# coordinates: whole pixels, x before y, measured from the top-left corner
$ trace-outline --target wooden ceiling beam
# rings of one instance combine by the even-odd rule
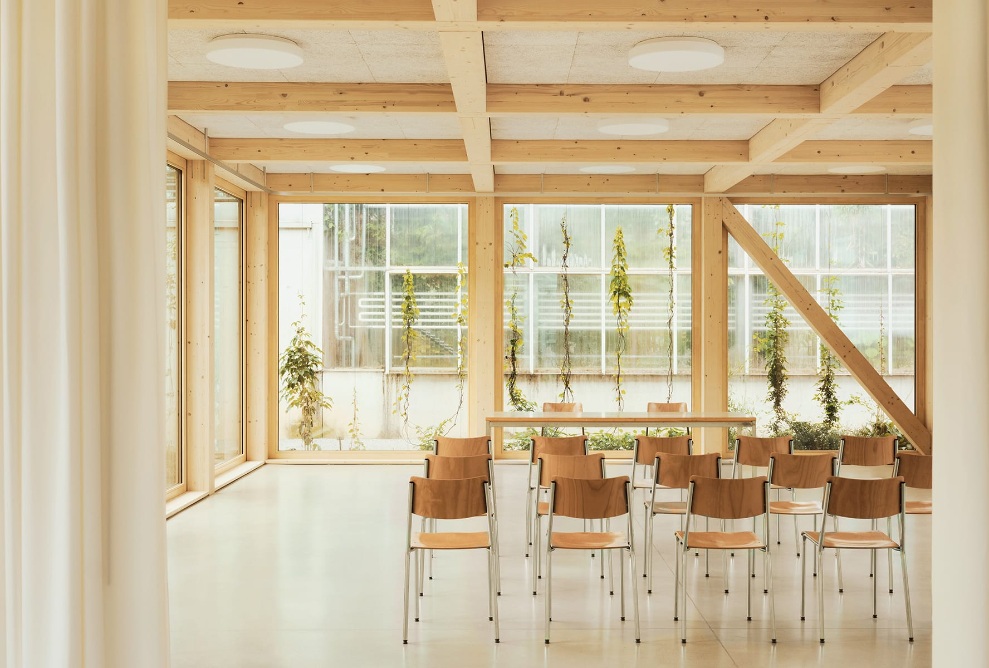
[[[773,251],[759,233],[727,198],[720,198],[723,225],[746,253],[773,283],[797,312],[822,340],[841,360],[842,364],[920,452],[928,454],[931,447],[931,433],[921,421],[906,405],[833,319],[826,312],[785,264]]]
[[[332,113],[453,113],[457,110],[450,84],[336,83],[292,82],[224,82],[172,81],[168,83],[168,111],[173,114],[214,112],[233,113],[301,112],[315,114]]]
[[[266,186],[277,193],[294,194],[347,193],[392,194],[469,193],[474,192],[471,175],[457,174],[452,175],[440,174],[373,174],[369,175],[268,173]]]
[[[748,158],[747,141],[718,141],[700,140],[656,141],[652,140],[630,141],[566,140],[493,140],[492,145],[493,164],[530,163],[534,162],[675,163],[745,162]]]
[[[820,111],[825,114],[850,113],[932,60],[932,36],[928,34],[905,34],[889,33],[881,36],[833,74],[821,84]]]
[[[467,158],[462,140],[397,140],[326,139],[212,138],[210,142],[210,152],[216,159],[231,162],[255,161],[260,162],[298,162],[317,161],[340,162],[414,162],[419,163],[442,162],[464,162]]]
[[[780,163],[833,163],[856,164],[907,164],[930,165],[933,160],[932,142],[928,140],[889,140],[881,141],[813,140],[804,142],[776,159]]]
[[[481,0],[477,3],[454,0],[401,0],[282,0],[273,3],[260,0],[168,0],[168,19],[171,27],[248,27],[252,28],[275,27],[338,29],[394,29],[435,30],[438,20],[457,30],[554,30],[587,31],[595,30],[682,31],[687,27],[697,30],[764,30],[834,32],[926,32],[931,30],[933,0],[778,0],[768,3],[758,0],[722,0],[718,3],[699,3],[694,0],[665,0],[661,3],[643,3],[638,0],[543,0],[537,3],[526,0]]]

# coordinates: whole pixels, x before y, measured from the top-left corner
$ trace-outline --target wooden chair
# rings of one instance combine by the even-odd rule
[[[635,436],[633,447],[633,460],[631,480],[633,493],[638,490],[651,490],[653,485],[654,471],[653,467],[657,453],[688,455],[692,454],[693,442],[689,436],[665,437]]]
[[[552,610],[552,555],[555,550],[596,550],[610,553],[615,550],[623,550],[628,552],[630,579],[632,592],[636,642],[640,642],[638,599],[637,588],[634,584],[635,562],[633,543],[633,528],[630,507],[631,488],[628,476],[595,480],[586,480],[558,477],[551,482],[548,510],[548,534],[546,560],[545,633],[545,643],[549,645]],[[623,515],[627,516],[627,528],[625,532],[600,531],[596,532],[562,532],[553,530],[556,517],[570,517],[587,521],[612,519]],[[621,618],[625,621],[625,568],[623,562],[620,571]]]
[[[489,482],[483,477],[447,480],[412,477],[410,481],[405,566],[405,578],[403,632],[403,643],[408,644],[408,632],[410,569],[413,556],[419,561],[424,550],[455,550],[484,549],[488,551],[488,579],[489,621],[494,621],[494,634],[496,644],[500,639],[497,597],[495,591],[495,564],[498,558],[498,550],[493,516],[490,511],[492,504]],[[426,520],[449,520],[487,517],[488,523],[487,531],[475,532],[421,532],[413,534],[413,515]],[[420,596],[415,596],[415,622],[420,620]],[[421,566],[416,568],[416,579],[420,580]],[[421,589],[416,582],[416,590]]]
[[[681,529],[687,512],[687,503],[683,501],[657,501],[657,489],[674,489],[687,490],[692,476],[719,478],[721,470],[721,457],[719,453],[710,453],[702,455],[685,455],[657,452],[654,458],[653,468],[654,474],[651,486],[651,492],[645,503],[645,528],[647,552],[643,558],[645,562],[644,574],[648,574],[647,592],[652,594],[652,564],[653,558],[652,541],[655,515],[678,515],[681,519]],[[710,573],[708,555],[705,555],[706,573]]]
[[[542,412],[553,413],[583,413],[582,403],[578,402],[544,402],[541,408]],[[541,431],[541,436],[547,436],[547,428],[543,427]],[[586,434],[585,429],[581,426],[581,435]]]
[[[932,457],[915,452],[904,451],[896,453],[896,461],[894,467],[894,476],[902,476],[908,489],[932,490],[933,484]],[[922,500],[906,500],[905,505],[905,511],[906,515],[917,514],[932,515],[932,502],[929,498]]]
[[[799,455],[774,453],[770,455],[768,478],[771,486],[784,487],[793,490],[822,489],[821,501],[797,501],[793,498],[789,501],[770,501],[770,515],[789,515],[793,517],[797,558],[801,557],[799,531],[797,521],[799,516],[811,516],[813,520],[813,529],[817,532],[817,518],[824,518],[823,501],[823,491],[829,478],[835,474],[837,454],[832,451],[820,454]],[[818,572],[815,561],[814,573]],[[780,544],[778,529],[777,544]]]
[[[871,520],[899,517],[899,542],[894,541],[888,533],[877,531],[826,531],[826,524],[822,523],[822,532],[803,532],[804,540],[809,540],[815,545],[819,560],[825,548],[837,549],[868,549],[874,554],[879,549],[900,551],[905,601],[910,643],[914,641],[905,544],[905,483],[902,477],[871,479],[856,479],[831,476],[827,483],[824,500],[824,507],[826,516]],[[824,644],[824,568],[818,576],[818,619],[820,643]],[[805,569],[802,569],[801,606],[801,620],[805,619]],[[873,618],[877,618],[877,578],[873,578]]]
[[[722,521],[763,517],[764,535],[768,536],[769,508],[769,481],[764,477],[733,479],[722,479],[692,476],[689,485],[685,529],[675,533],[678,551],[676,568],[675,621],[679,618],[678,609],[679,597],[682,591],[681,642],[686,643],[686,612],[687,552],[696,549],[731,551],[747,550],[750,566],[754,565],[754,554],[757,549],[765,554],[764,566],[768,593],[770,597],[770,612],[772,632],[772,642],[776,644],[775,607],[772,580],[772,563],[769,543],[754,532],[692,531],[692,517],[699,516],[717,519]],[[751,622],[751,579],[747,577],[747,619]],[[727,571],[724,591],[728,592]]]
[[[895,436],[872,437],[865,437],[842,435],[840,441],[838,463],[835,475],[842,476],[842,466],[849,466],[873,469],[873,473],[867,477],[877,477],[874,470],[879,467],[889,467],[890,476],[894,469],[897,446],[897,440]],[[889,592],[893,594],[892,552],[888,552],[888,570]],[[837,557],[838,563],[838,569],[839,592],[843,592],[843,579],[839,552]],[[876,576],[875,552],[870,565],[870,577]],[[892,533],[892,525],[890,520],[887,524],[887,533]]]
[[[532,532],[534,509],[534,500],[538,487],[538,481],[533,478],[537,461],[540,454],[576,455],[584,455],[588,453],[587,446],[587,438],[581,434],[580,436],[557,437],[536,436],[530,437],[529,457],[527,479],[526,514],[526,542],[525,557],[529,558],[529,548],[532,544]]]
[[[459,457],[491,454],[491,442],[488,436],[470,437],[463,438],[439,436],[434,439],[433,454],[440,456],[450,456]]]
[[[489,483],[491,492],[491,514],[494,519],[495,539],[497,540],[496,490],[494,481],[492,456],[488,454],[483,454],[468,456],[440,456],[432,454],[426,454],[424,461],[424,477],[428,479],[452,480],[477,477],[482,478]],[[430,550],[427,559],[420,561],[420,567],[424,562],[429,564],[428,580],[433,580],[432,561],[433,554]],[[495,562],[496,571],[497,593],[501,594],[500,581],[500,562]],[[424,574],[419,572],[419,596],[423,596],[423,588]],[[435,520],[430,520],[429,531],[436,531],[436,525]],[[425,531],[427,520],[423,519],[421,530]]]
[[[539,456],[537,464],[537,484],[540,490],[548,491],[554,478],[560,477],[578,479],[600,480],[605,478],[605,462],[603,453],[598,453],[583,455],[556,455],[543,453]],[[535,564],[532,570],[532,587],[533,595],[537,595],[537,579],[541,579],[541,518],[549,514],[549,501],[541,501],[537,498],[535,518]],[[604,577],[602,559],[602,578]]]
[[[793,454],[793,439],[791,435],[775,437],[737,436],[735,444],[735,449],[732,467],[732,478],[742,477],[744,465],[750,467],[750,474],[757,475],[756,469],[768,469],[770,456],[774,453],[787,454]],[[777,516],[777,534],[779,534],[779,520]],[[777,487],[777,501],[780,497],[780,491]],[[755,578],[754,569],[750,575]],[[766,541],[770,539],[767,534]]]
[[[679,413],[688,411],[687,402],[649,402],[646,409],[648,413],[664,413],[668,412]],[[648,426],[645,430],[645,435],[648,436],[649,432]],[[690,436],[690,428],[687,426],[687,435]]]

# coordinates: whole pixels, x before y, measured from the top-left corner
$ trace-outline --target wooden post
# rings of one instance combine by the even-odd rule
[[[727,296],[727,233],[721,221],[719,198],[702,198],[700,205],[700,215],[694,218],[693,238],[692,335],[693,345],[692,376],[692,411],[726,411],[728,391]],[[722,428],[695,429],[695,452],[716,452],[727,453],[728,431]]]
[[[261,192],[247,192],[246,197],[246,214],[245,218],[246,262],[245,282],[246,292],[246,372],[245,376],[246,408],[245,450],[248,461],[263,461],[267,459],[267,432],[269,391],[268,336],[268,281],[277,281],[277,276],[269,276],[268,249],[268,194]]]
[[[919,419],[933,432],[933,346],[933,276],[931,270],[933,263],[933,232],[932,228],[933,214],[933,197],[928,196],[917,206],[916,227],[915,323],[916,338],[915,353],[915,411]]]
[[[214,486],[213,446],[213,348],[213,226],[214,170],[209,162],[191,159],[187,162],[186,179],[186,306],[185,347],[186,377],[187,490],[212,493]]]
[[[468,431],[471,436],[485,433],[485,415],[502,409],[503,402],[502,385],[503,366],[502,337],[503,248],[502,217],[497,209],[494,197],[478,196],[474,203],[468,229],[468,286],[470,298],[469,306],[468,377]],[[500,442],[495,445],[495,451],[500,453]]]

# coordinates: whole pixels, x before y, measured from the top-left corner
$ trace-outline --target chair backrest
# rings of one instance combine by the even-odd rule
[[[539,470],[539,487],[549,487],[551,482],[555,478],[592,479],[604,479],[604,453],[598,453],[583,455],[554,455],[545,453],[540,455],[538,460]]]
[[[722,479],[692,476],[690,480],[688,499],[688,514],[720,519],[741,519],[759,516],[768,513],[768,485],[766,476],[735,479],[730,478]]]
[[[649,402],[647,405],[647,412],[687,412],[687,402]]]
[[[636,464],[647,465],[653,465],[657,453],[666,453],[684,455],[690,455],[692,451],[692,439],[688,436],[664,437],[636,436],[634,440],[634,460]]]
[[[839,453],[839,461],[840,465],[865,466],[878,466],[891,465],[895,463],[896,444],[897,440],[895,436],[871,437],[863,437],[842,435]]]
[[[556,515],[582,519],[602,519],[620,516],[629,513],[629,478],[625,476],[611,478],[605,478],[598,480],[587,480],[559,477],[551,481],[552,514]]]
[[[878,519],[900,514],[903,504],[904,480],[902,476],[872,479],[859,479],[834,476],[829,478],[825,499],[825,512],[830,515],[858,519]]]
[[[770,483],[783,487],[798,489],[815,489],[825,487],[829,477],[835,475],[835,463],[838,455],[832,451],[821,453],[804,455],[773,453],[770,457],[768,476]]]
[[[441,519],[462,519],[487,515],[487,500],[486,496],[487,480],[481,477],[445,480],[441,479],[429,479],[413,476],[410,480],[411,490],[411,513],[424,518]]]
[[[902,476],[908,488],[931,489],[933,485],[932,474],[932,457],[915,452],[896,452],[896,463],[893,476]]]
[[[533,436],[530,440],[530,463],[535,464],[540,454],[572,455],[570,456],[587,454],[587,437],[582,435],[563,437],[553,437]]]
[[[549,412],[578,413],[583,412],[582,404],[578,402],[574,403],[566,402],[544,402],[542,405],[542,412]]]
[[[434,454],[445,457],[450,456],[459,457],[490,454],[490,439],[486,436],[471,437],[463,438],[439,436],[434,439]]]
[[[735,458],[736,464],[740,465],[760,467],[767,467],[772,453],[790,454],[792,450],[793,437],[788,435],[779,437],[764,437],[740,436],[736,437]]]
[[[654,474],[656,483],[669,488],[688,489],[690,478],[694,476],[719,478],[721,469],[721,457],[719,453],[711,453],[700,455],[680,455],[668,453],[657,453],[654,461],[656,465]]]
[[[491,456],[486,454],[460,457],[450,456],[441,456],[426,454],[425,477],[429,479],[458,479],[479,477],[490,482],[489,469]]]

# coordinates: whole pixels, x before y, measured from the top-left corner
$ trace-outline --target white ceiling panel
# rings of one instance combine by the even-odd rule
[[[211,137],[232,138],[316,138],[321,136],[293,132],[283,129],[286,123],[303,120],[342,121],[355,126],[355,131],[342,135],[332,135],[332,138],[373,139],[458,139],[462,137],[461,127],[456,114],[295,114],[183,114],[181,118],[201,130],[206,129]]]
[[[614,140],[622,138],[604,134],[597,130],[598,123],[607,116],[589,115],[569,115],[558,117],[530,116],[492,118],[492,138],[514,140],[545,139],[568,140]],[[746,140],[773,120],[772,116],[694,116],[669,117],[670,130],[663,134],[624,138],[629,141],[646,140],[684,140],[688,139],[711,140]]]
[[[589,163],[518,163],[509,165],[495,165],[496,174],[586,174],[580,171],[581,167],[586,167]],[[637,163],[628,165],[635,169],[627,174],[655,174],[664,175],[703,174],[714,165],[701,163],[681,164],[655,163]]]
[[[922,140],[931,138],[909,133],[909,128],[912,122],[917,119],[907,117],[887,118],[883,117],[877,118],[851,117],[838,120],[818,133],[814,138],[818,140]]]
[[[386,171],[377,173],[381,175],[394,174],[470,174],[468,163],[385,163]],[[323,162],[313,162],[309,163],[297,162],[288,163],[284,162],[255,162],[254,165],[273,173],[336,173],[330,168],[337,163]]]

